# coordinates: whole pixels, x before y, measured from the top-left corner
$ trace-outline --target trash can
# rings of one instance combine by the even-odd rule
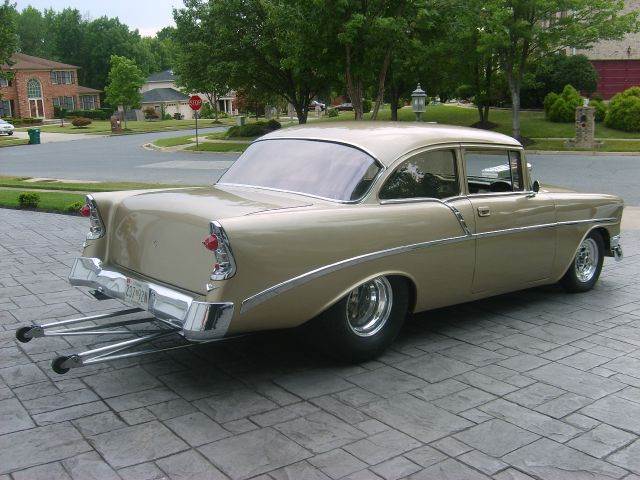
[[[30,128],[26,131],[28,132],[29,140],[29,144],[40,144],[40,129],[36,128]]]

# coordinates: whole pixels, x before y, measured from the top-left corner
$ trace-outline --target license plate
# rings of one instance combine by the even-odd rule
[[[149,288],[146,284],[130,278],[127,279],[124,301],[129,304],[144,309],[148,309]]]

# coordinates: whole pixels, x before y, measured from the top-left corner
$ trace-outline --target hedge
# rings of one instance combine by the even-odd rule
[[[281,128],[281,124],[277,121],[272,119],[266,122],[261,121],[241,126],[234,126],[229,129],[226,134],[227,138],[240,137],[258,137]]]
[[[605,123],[608,127],[629,132],[640,132],[640,87],[633,87],[625,91],[614,96],[610,102],[609,109],[606,115]]]

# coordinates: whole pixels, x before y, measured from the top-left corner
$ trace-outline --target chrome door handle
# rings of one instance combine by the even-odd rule
[[[481,217],[486,217],[490,216],[491,212],[491,211],[489,207],[479,207],[477,208],[478,216]]]

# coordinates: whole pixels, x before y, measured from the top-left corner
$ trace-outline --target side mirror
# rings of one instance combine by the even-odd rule
[[[538,180],[535,180],[532,185],[532,190],[537,193],[540,191],[540,184]]]

